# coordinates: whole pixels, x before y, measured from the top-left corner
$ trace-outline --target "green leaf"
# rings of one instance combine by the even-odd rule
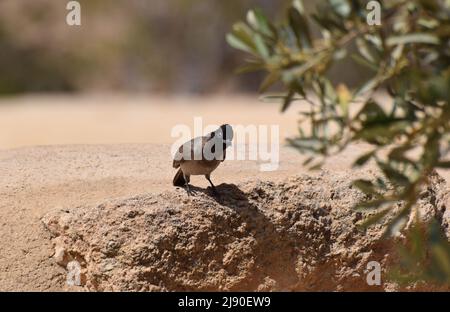
[[[372,123],[385,122],[388,118],[388,117],[382,108],[375,101],[369,100],[363,107],[358,114],[356,118],[364,122],[364,126]]]
[[[264,95],[260,96],[259,100],[266,103],[281,103],[285,100],[286,96],[286,94],[279,93],[281,94],[274,94]],[[305,99],[302,97],[294,97],[293,96],[292,101],[300,101]]]
[[[292,3],[292,7],[293,7],[299,11],[302,15],[305,13],[304,7],[303,0],[293,0]]]
[[[357,54],[352,54],[351,57],[355,62],[370,69],[374,72],[378,72],[378,67],[376,67],[376,65],[369,62],[365,59],[359,55]]]
[[[379,35],[368,34],[364,36],[364,39],[374,48],[381,53],[384,51],[383,43],[383,39],[381,39]]]
[[[308,158],[303,162],[302,166],[307,166],[316,158],[314,157],[310,157]]]
[[[314,171],[319,170],[323,167],[324,163],[323,161],[309,168],[310,171]]]
[[[391,219],[383,235],[385,237],[391,237],[397,234],[407,222],[407,216],[411,209],[410,205],[406,205],[392,220]]]
[[[306,93],[302,85],[297,81],[293,81],[291,84],[291,88],[299,94],[304,98],[306,98]]]
[[[375,155],[375,151],[371,151],[361,156],[354,162],[353,166],[355,167],[359,167],[363,166]]]
[[[346,49],[338,49],[340,50],[336,50],[333,54],[333,59],[336,61],[338,61],[342,60],[346,58],[348,53]]]
[[[262,63],[250,63],[246,65],[241,67],[236,70],[236,74],[241,74],[253,72],[259,71],[264,69],[265,67],[266,66]]]
[[[234,48],[239,50],[247,52],[252,53],[254,52],[251,47],[250,47],[241,40],[236,36],[233,34],[227,34],[226,36],[226,40],[229,45]]]
[[[292,102],[293,97],[294,99],[295,91],[292,90],[291,89],[285,98],[282,106],[281,111],[283,114],[286,111]]]
[[[438,21],[433,19],[422,18],[418,20],[418,23],[419,25],[429,29],[435,29],[438,25],[439,27],[439,23]]]
[[[392,51],[391,55],[394,60],[397,61],[402,57],[405,46],[406,45],[399,45],[395,47],[394,51]]]
[[[353,95],[347,87],[343,84],[339,84],[335,91],[330,83],[328,87],[334,90],[330,91],[331,93],[335,93],[333,99],[333,96],[328,98],[330,98],[332,102],[335,102],[337,97],[338,102],[344,116],[348,116],[349,108],[351,102],[353,98]]]
[[[312,47],[312,42],[311,35],[308,23],[305,16],[297,9],[295,7],[291,7],[288,11],[289,19],[289,24],[297,39],[299,47],[307,48],[308,49]]]
[[[247,16],[247,21],[250,26],[255,30],[271,38],[274,36],[274,33],[270,24],[270,23],[267,18],[260,9],[254,9],[256,10],[252,10],[248,11]]]
[[[393,168],[389,165],[378,161],[378,165],[383,172],[386,177],[387,178],[388,178],[391,183],[401,186],[406,186],[410,185],[410,182],[408,178],[403,174]]]
[[[362,211],[373,210],[377,210],[384,205],[385,205],[391,202],[386,199],[380,198],[381,199],[377,199],[370,201],[361,202],[355,205],[354,209],[361,212]]]
[[[260,93],[264,93],[265,92],[274,84],[280,79],[280,76],[278,72],[272,72],[268,74],[262,83],[259,90]]]
[[[246,24],[239,22],[241,23],[236,23],[233,27],[232,33],[227,35],[226,39],[229,44],[233,47],[240,50],[254,54],[257,54],[257,49],[253,39],[253,32]]]
[[[263,59],[265,59],[269,58],[270,54],[269,50],[261,34],[255,34],[253,37],[254,42],[258,53]]]
[[[386,217],[391,210],[390,208],[387,208],[382,210],[367,218],[363,223],[358,226],[361,229],[366,229],[371,226],[375,224],[380,222],[384,217]]]
[[[413,34],[408,34],[400,36],[395,36],[388,38],[386,42],[388,46],[393,46],[407,44],[416,44],[414,43],[429,44],[436,45],[440,44],[440,39],[436,35],[427,33],[411,33]]]
[[[283,81],[287,84],[292,84],[296,79],[300,78],[307,72],[312,69],[319,64],[324,64],[322,63],[326,62],[325,56],[321,55],[317,55],[317,56],[300,65],[295,66],[284,71],[282,77],[283,75]]]
[[[346,18],[350,15],[351,11],[351,7],[348,1],[346,0],[329,0],[329,2],[331,5],[334,11],[340,16],[344,18]]]
[[[372,91],[378,87],[380,83],[380,79],[378,77],[374,77],[362,85],[355,93],[355,97],[358,97],[370,91]]]
[[[448,244],[444,245],[444,244],[439,245],[435,243],[433,247],[432,245],[432,250],[434,258],[435,261],[439,268],[444,272],[441,274],[450,278],[450,253],[448,248]]]
[[[360,120],[362,128],[355,132],[353,139],[361,139],[376,145],[386,145],[391,143],[393,139],[406,133],[410,123],[408,120],[398,119],[387,116],[383,110],[376,104],[372,102],[372,105],[364,107],[362,111],[357,115],[357,119]]]
[[[328,11],[323,12],[325,11],[323,10],[329,10],[327,6],[317,13],[319,14],[313,14],[311,15],[313,19],[322,29],[322,33],[327,33],[335,35],[337,32],[340,36],[341,35],[347,31],[345,27],[345,23],[342,20],[342,18],[336,15],[329,14]]]
[[[353,183],[353,185],[367,195],[379,195],[375,187],[371,181],[362,179],[358,179],[360,180],[355,180]]]
[[[282,77],[283,75],[283,81],[287,84],[291,83],[296,80],[296,79],[301,77],[309,70],[315,66],[310,62],[308,62],[301,65],[297,66],[294,67],[284,71]]]
[[[301,151],[309,151],[318,153],[322,148],[323,150],[323,142],[316,138],[297,138],[293,139],[288,139],[289,144],[294,147],[299,149]]]
[[[378,51],[374,48],[370,42],[365,40],[361,38],[356,39],[356,44],[359,52],[361,56],[365,58],[369,63],[373,64],[378,62],[380,58]]]
[[[407,163],[412,165],[415,167],[417,166],[416,163],[409,159],[405,154],[407,152],[414,148],[414,146],[410,145],[403,145],[405,146],[400,146],[395,148],[389,153],[388,158],[395,161],[403,163]]]

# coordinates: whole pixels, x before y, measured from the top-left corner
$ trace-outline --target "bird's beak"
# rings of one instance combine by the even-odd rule
[[[224,140],[224,142],[226,145],[227,146],[231,146],[232,144],[232,140]]]

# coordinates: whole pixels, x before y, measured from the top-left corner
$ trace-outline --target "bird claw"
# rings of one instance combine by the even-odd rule
[[[186,184],[186,188],[185,186],[188,196],[190,197],[192,195],[196,195],[197,193],[196,191],[191,189],[188,184],[187,186]]]

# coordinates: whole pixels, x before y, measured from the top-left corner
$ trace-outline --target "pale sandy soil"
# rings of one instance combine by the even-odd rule
[[[260,102],[256,96],[174,97],[158,97],[114,95],[86,95],[73,97],[61,96],[32,96],[0,99],[0,149],[12,148],[26,146],[64,144],[106,144],[129,143],[164,143],[171,144],[174,140],[171,136],[172,128],[176,125],[186,125],[193,128],[194,117],[203,117],[203,125],[228,123],[236,125],[280,125],[280,134],[283,138],[297,134],[297,110],[294,106],[285,114],[279,114],[280,104]]]
[[[158,144],[133,144],[129,145],[92,145],[41,147],[31,147],[0,151],[0,158],[0,235],[1,239],[0,244],[0,290],[60,290],[64,285],[62,271],[50,258],[53,253],[48,234],[41,225],[40,218],[48,212],[56,208],[69,208],[98,203],[108,199],[151,193],[172,189],[171,181],[175,172],[168,157],[169,146]],[[286,148],[281,151],[280,169],[274,172],[260,172],[257,161],[227,161],[214,173],[213,178],[216,184],[227,183],[238,183],[254,179],[276,181],[291,175],[305,171],[301,165],[302,158],[294,151]],[[344,169],[349,163],[354,150],[343,157],[330,162],[326,167],[332,170]],[[207,187],[207,183],[202,177],[193,177],[192,184],[202,187]]]
[[[224,98],[170,99],[113,97],[98,97],[66,98],[62,97],[6,99],[0,102],[0,226],[0,290],[64,290],[64,272],[51,258],[53,251],[48,234],[39,219],[48,212],[56,208],[70,208],[98,203],[108,199],[172,190],[171,181],[174,174],[170,158],[171,128],[176,123],[192,124],[194,116],[203,116],[207,123],[280,124],[282,137],[295,134],[296,109],[291,109],[288,114],[281,116],[276,105],[259,103],[252,98],[243,97],[231,99]],[[277,181],[291,175],[306,171],[301,165],[304,158],[295,151],[285,147],[281,149],[279,170],[272,172],[259,172],[259,161],[227,161],[212,175],[215,183],[239,183],[254,179]],[[324,167],[331,171],[348,170],[353,159],[368,147],[354,146],[341,155],[330,160]],[[193,177],[192,184],[201,187],[208,186],[202,177]],[[111,103],[110,107],[103,102]]]

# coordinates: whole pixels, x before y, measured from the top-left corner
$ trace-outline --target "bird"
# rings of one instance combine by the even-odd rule
[[[205,136],[195,138],[181,145],[174,157],[173,162],[173,168],[178,169],[173,180],[173,186],[185,187],[189,196],[191,192],[189,185],[191,175],[204,175],[211,186],[214,194],[218,194],[215,186],[211,180],[211,173],[226,159],[226,149],[232,145],[232,141],[234,136],[233,129],[229,124],[224,124],[214,131]]]

